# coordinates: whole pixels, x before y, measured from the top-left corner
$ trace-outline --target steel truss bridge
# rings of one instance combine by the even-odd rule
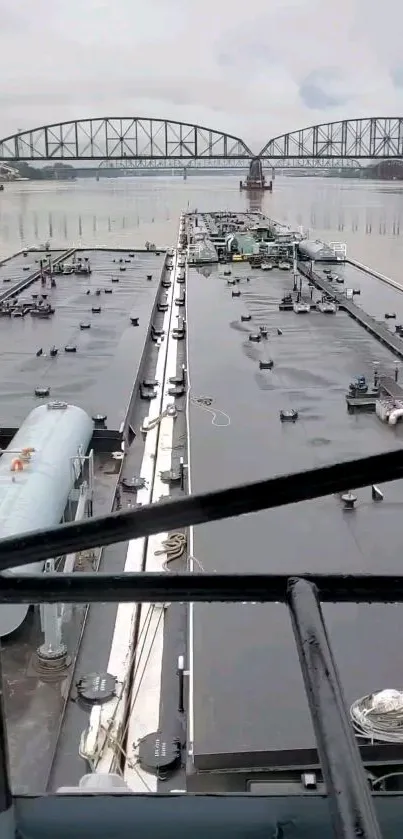
[[[249,161],[255,156],[271,162],[275,160],[344,159],[394,159],[403,157],[403,117],[354,119],[322,124],[287,133],[269,140],[260,152],[253,152],[242,139],[210,128],[173,121],[135,117],[131,118],[98,118],[57,123],[23,131],[0,140],[0,161],[8,162],[29,161],[80,161],[148,160],[152,161],[171,160],[214,160]]]
[[[154,170],[169,171],[201,170],[218,171],[248,170],[249,160],[229,159],[167,159],[141,159],[103,160],[96,171],[100,173],[104,170],[115,170],[124,171],[128,173],[133,172]],[[361,168],[362,164],[358,161],[347,159],[317,158],[319,159],[275,159],[271,160],[265,159],[263,163],[264,168],[269,170],[273,168],[280,169],[289,169],[310,168],[314,169]]]

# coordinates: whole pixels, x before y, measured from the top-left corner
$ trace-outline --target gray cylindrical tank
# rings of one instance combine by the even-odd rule
[[[86,454],[92,437],[93,421],[81,408],[63,403],[51,403],[35,408],[27,417],[0,459],[0,538],[57,525],[61,521],[69,495],[74,483],[74,470],[80,468],[78,456]],[[0,638],[14,631],[24,620],[29,607],[24,604],[0,606]],[[11,569],[9,573],[34,573],[43,569],[43,562]]]
[[[325,243],[318,240],[317,241],[309,240],[302,240],[298,246],[299,250],[310,259],[314,261],[326,260],[334,258],[334,253],[330,247]]]

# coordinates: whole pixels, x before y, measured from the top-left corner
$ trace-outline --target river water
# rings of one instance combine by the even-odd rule
[[[197,208],[203,210],[235,209],[244,210],[252,205],[274,218],[286,223],[302,225],[314,237],[346,243],[349,256],[365,263],[399,281],[403,281],[403,185],[396,182],[365,182],[353,179],[277,176],[273,194],[249,197],[239,190],[239,176],[189,176],[186,182],[178,175],[159,177],[131,177],[99,180],[83,179],[72,182],[19,182],[8,184],[0,195],[0,258],[26,246],[49,240],[54,248],[73,245],[143,247],[146,240],[154,241],[158,246],[171,245],[175,242],[179,215],[182,210]]]

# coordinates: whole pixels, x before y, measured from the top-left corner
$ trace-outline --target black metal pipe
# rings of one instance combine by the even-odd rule
[[[1,658],[0,661],[0,826],[3,825],[3,820],[6,819],[4,830],[11,829],[11,816],[5,815],[9,810],[11,814],[12,802],[12,795],[11,790],[9,769],[8,746],[5,714],[3,694],[3,680],[1,668]],[[8,832],[0,835],[8,836]]]
[[[346,486],[356,488],[403,478],[403,448],[390,452],[278,477],[201,495],[163,501],[159,503],[84,521],[65,524],[58,527],[6,538],[0,541],[0,571],[35,562],[39,562],[55,556],[107,545],[164,532],[277,507],[343,491]]]
[[[314,586],[305,580],[295,579],[289,582],[288,599],[294,633],[297,646],[323,774],[326,785],[334,834],[337,839],[381,839],[381,834],[355,736],[348,717],[342,688],[337,669],[330,646],[317,592]]]
[[[384,603],[403,603],[403,576],[357,575],[329,575],[311,574],[307,575],[283,574],[193,574],[184,572],[173,575],[149,573],[128,573],[115,575],[104,573],[56,573],[28,575],[0,574],[0,604],[22,602],[31,604],[45,602],[85,603],[92,602],[137,602],[158,603],[167,600],[174,602],[286,602],[289,579],[298,576],[317,587],[320,599],[325,602]]]

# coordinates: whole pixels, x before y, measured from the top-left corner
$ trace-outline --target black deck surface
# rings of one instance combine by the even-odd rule
[[[90,259],[93,273],[89,277],[72,275],[58,276],[56,289],[46,288],[48,300],[57,310],[51,318],[43,320],[27,315],[22,319],[0,318],[0,426],[13,428],[19,426],[26,416],[39,403],[33,392],[36,386],[50,387],[50,398],[70,402],[83,408],[90,414],[107,414],[107,429],[117,430],[125,419],[148,331],[164,260],[164,254],[138,253],[124,265],[125,271],[119,271],[119,258],[128,259],[128,253],[90,250],[79,254]],[[0,273],[11,277],[16,281],[21,278],[22,264],[29,263],[34,268],[39,255],[30,253],[26,259],[17,256],[17,269],[10,260],[1,269]],[[20,300],[31,299],[31,295],[41,291],[39,280],[18,296]],[[129,321],[131,313],[139,317],[139,327],[133,327]],[[64,348],[68,344],[77,345],[77,353],[65,353]],[[55,358],[49,357],[49,350],[54,345],[60,350]],[[80,330],[81,321],[91,321],[91,329]],[[101,306],[101,314],[91,313],[92,306]],[[104,294],[104,287],[113,288],[112,294]],[[111,283],[114,276],[119,278],[119,283]],[[35,356],[40,348],[44,353],[39,357]],[[147,274],[152,274],[152,280],[147,282]],[[96,295],[96,289],[101,289],[100,297]]]
[[[394,448],[401,444],[403,429],[384,426],[374,414],[348,415],[344,393],[356,375],[371,374],[373,361],[380,361],[380,372],[393,370],[393,356],[343,311],[334,316],[313,312],[306,315],[278,311],[278,301],[292,284],[291,276],[274,270],[268,274],[233,265],[233,276],[250,276],[250,283],[240,283],[241,298],[232,298],[232,289],[216,268],[208,278],[191,269],[188,282],[189,370],[193,397],[213,397],[215,407],[229,414],[230,424],[220,428],[212,424],[212,415],[192,403],[190,409],[190,453],[192,492],[195,493]],[[279,752],[298,752],[302,760],[315,743],[289,617],[283,604],[249,605],[196,604],[194,608],[194,635],[192,673],[194,762],[199,768],[228,767],[227,753],[270,752],[273,765],[279,761]],[[369,489],[359,490],[356,511],[346,514],[337,496],[194,528],[194,554],[207,572],[216,572],[400,571],[402,538],[399,520],[403,510],[403,482],[384,485],[385,501],[374,505]],[[348,702],[376,689],[401,686],[399,639],[403,631],[403,608],[384,606],[326,605],[324,611]],[[248,334],[264,324],[269,326],[269,340],[259,344],[248,342]],[[300,419],[294,424],[281,424],[279,410],[297,408]],[[273,371],[259,371],[259,358],[275,360]],[[252,323],[240,323],[241,312],[253,314]],[[363,289],[360,303],[366,304]],[[225,422],[220,415],[214,422]],[[367,279],[361,276],[362,289]]]
[[[27,315],[24,320],[0,318],[0,351],[2,355],[0,378],[0,415],[5,425],[17,426],[37,403],[32,394],[36,384],[51,384],[51,397],[71,401],[91,413],[100,412],[108,414],[108,428],[119,428],[128,407],[146,344],[144,374],[153,377],[155,370],[156,346],[146,341],[151,315],[158,295],[164,255],[136,253],[124,272],[119,271],[119,258],[128,259],[128,253],[120,251],[86,251],[79,254],[89,257],[93,271],[90,277],[61,276],[56,278],[57,288],[48,292],[56,311],[52,320],[38,321]],[[82,606],[74,606],[63,623],[63,637],[73,661],[64,679],[49,683],[42,680],[35,667],[35,651],[43,641],[38,610],[31,614],[20,629],[2,643],[1,659],[13,791],[23,793],[42,793],[54,780],[56,787],[71,781],[76,784],[87,767],[78,755],[80,736],[88,721],[88,714],[74,700],[76,678],[98,668],[105,669],[108,662],[116,610],[115,604],[93,604],[89,612],[83,641],[78,651],[85,610]],[[108,513],[113,505],[118,476],[115,463],[106,454],[95,457],[94,514]],[[26,259],[21,254],[0,267],[0,283],[3,273],[12,279],[3,286],[9,291],[22,278],[22,265],[29,264],[32,271],[23,273],[29,277],[38,267],[35,261],[42,255],[29,253]],[[101,560],[101,570],[123,570],[127,545],[106,547]],[[138,471],[144,445],[141,435],[137,435],[128,454],[124,474],[131,477]],[[130,410],[130,422],[137,432],[150,404],[136,399]],[[66,342],[77,342],[77,354],[63,354]],[[93,327],[87,332],[79,330],[79,321],[90,319]],[[54,360],[45,354],[53,344],[59,347],[59,354]],[[113,295],[95,295],[96,288],[113,287]],[[138,328],[131,326],[129,316],[134,309],[140,323]],[[36,289],[34,284],[18,296],[27,300]],[[91,305],[101,305],[101,314],[91,314]],[[42,346],[45,355],[37,358],[35,353]],[[111,276],[119,276],[119,283],[111,283]],[[74,684],[69,699],[70,678]],[[147,281],[147,274],[153,274],[153,281]],[[157,326],[162,314],[155,314]]]

